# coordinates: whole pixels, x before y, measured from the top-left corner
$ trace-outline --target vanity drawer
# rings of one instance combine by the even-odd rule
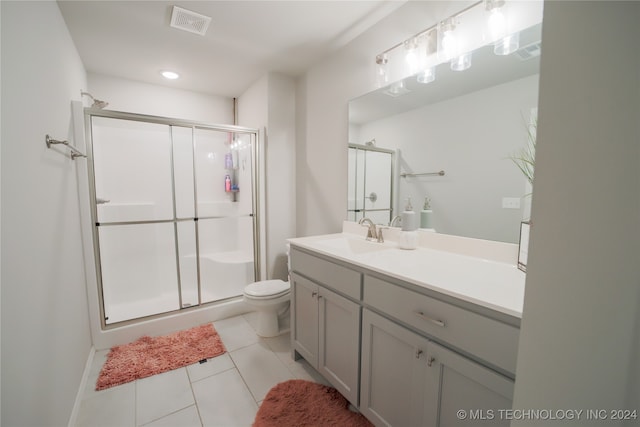
[[[515,373],[519,333],[519,329],[498,321],[379,279],[364,275],[364,302],[370,306],[435,338],[486,361],[511,373]]]
[[[337,291],[356,300],[361,300],[361,273],[355,271],[342,266],[291,248],[290,254],[291,260],[291,264],[290,268],[294,271],[326,287]]]

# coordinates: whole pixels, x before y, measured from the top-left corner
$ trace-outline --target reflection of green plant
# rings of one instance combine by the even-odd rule
[[[510,156],[510,158],[520,170],[531,185],[533,184],[535,160],[536,143],[537,117],[527,127],[527,144],[517,154]]]

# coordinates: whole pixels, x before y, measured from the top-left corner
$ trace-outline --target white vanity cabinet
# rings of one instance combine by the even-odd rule
[[[428,392],[427,388],[429,371],[425,360],[428,344],[427,339],[402,327],[371,311],[363,310],[361,382],[360,411],[377,426],[418,426],[429,425],[425,416],[425,404]],[[431,392],[433,399],[437,397]]]
[[[361,308],[360,304],[333,291],[323,284],[330,283],[334,288],[347,288],[347,294],[357,293],[359,299],[361,284],[361,274],[338,265],[300,252],[292,251],[292,269],[291,278],[293,295],[292,300],[292,344],[295,359],[296,353],[304,358],[315,368],[346,398],[356,407],[358,403],[359,381],[359,353]],[[296,272],[298,267],[312,265],[310,269],[299,268],[312,277],[304,277]]]
[[[500,417],[500,410],[511,409],[514,383],[512,379],[480,364],[474,358],[514,373],[518,331],[515,327],[376,278],[364,276],[364,301],[371,309],[364,309],[362,330],[361,391],[360,411],[378,426],[425,426],[432,427],[489,425],[493,426],[508,425],[508,420]],[[470,353],[470,358],[439,344],[435,340]]]
[[[459,354],[445,348],[365,308],[363,314],[362,357],[362,370],[360,411],[377,426],[467,426],[488,425],[493,426],[508,425],[510,421],[500,418],[500,409],[510,409],[513,392],[513,381]],[[464,411],[464,417],[460,416],[459,410]]]
[[[356,257],[352,263],[344,256],[336,256],[336,263],[325,249],[316,256],[314,249],[293,247],[291,252],[292,310],[292,346],[295,358],[302,356],[314,367],[376,426],[416,427],[493,426],[509,425],[503,410],[511,409],[519,336],[519,318],[487,306],[445,294],[415,281],[411,282],[377,265],[366,265]]]
[[[423,425],[443,427],[454,426],[509,426],[510,422],[503,412],[502,417],[500,411],[512,408],[514,381],[434,342],[429,342],[426,358],[430,371],[428,376],[429,380],[429,386],[433,391],[431,396],[427,396],[428,400],[425,408],[428,412],[427,418],[429,422]],[[433,394],[437,396],[437,400],[432,399]],[[464,411],[462,416],[460,411]]]

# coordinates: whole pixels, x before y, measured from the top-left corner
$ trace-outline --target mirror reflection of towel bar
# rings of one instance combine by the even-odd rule
[[[438,172],[420,173],[401,173],[400,176],[404,178],[410,177],[427,176],[444,176],[445,172],[442,170]]]

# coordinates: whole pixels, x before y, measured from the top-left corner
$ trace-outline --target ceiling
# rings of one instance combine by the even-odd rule
[[[58,0],[60,9],[85,67],[88,72],[227,97],[236,97],[267,72],[274,71],[296,76],[353,39],[404,3],[396,0],[320,1],[243,1],[98,1]],[[203,36],[170,27],[171,13],[173,5],[213,18],[207,33]],[[159,74],[163,69],[180,73],[180,80],[168,81]]]

